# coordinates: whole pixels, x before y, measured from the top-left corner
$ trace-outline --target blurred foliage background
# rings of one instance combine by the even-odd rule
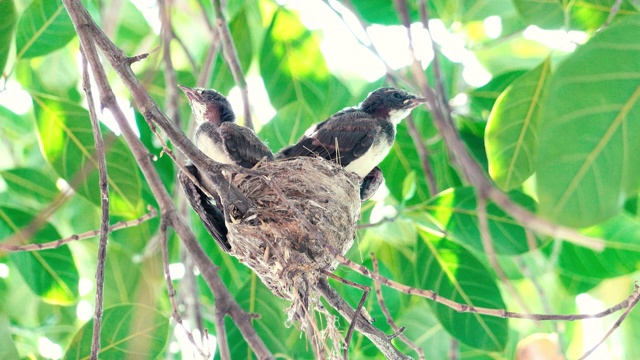
[[[423,25],[420,9],[425,1],[407,1],[413,54],[395,2],[388,0],[319,1],[227,0],[224,11],[247,83],[255,130],[274,152],[296,140],[310,125],[363,100],[367,93],[394,80],[409,91],[420,91],[409,69],[413,55],[434,84],[434,49],[444,92],[460,135],[470,153],[509,198],[545,218],[605,240],[605,250],[600,252],[538,234],[534,236],[493,203],[488,206],[489,225],[497,260],[507,277],[500,280],[492,267],[479,235],[475,190],[465,182],[425,107],[414,111],[411,119],[399,125],[395,147],[381,165],[386,181],[384,189],[363,205],[362,224],[377,224],[361,230],[348,257],[371,268],[370,252],[376,253],[384,276],[470,305],[537,313],[596,313],[625,299],[632,291],[640,260],[640,225],[637,190],[640,183],[640,20],[638,0],[533,1],[529,0],[427,0],[430,34]],[[63,4],[57,0],[0,0],[0,67],[4,73],[0,95],[0,239],[8,240],[38,216],[45,224],[23,243],[47,242],[99,228],[100,201],[92,135],[81,80],[79,42]],[[82,2],[113,42],[130,56],[149,52],[149,57],[131,66],[150,93],[188,134],[193,131],[187,100],[167,85],[171,76],[180,84],[213,88],[228,95],[243,123],[241,96],[221,50],[211,3],[204,1],[89,0]],[[89,354],[97,237],[52,250],[25,252],[0,251],[0,358],[80,358]],[[596,344],[617,319],[617,315],[580,322],[538,322],[462,314],[430,301],[383,288],[384,299],[394,320],[430,359],[512,359],[517,347],[557,345],[557,358],[576,358]],[[110,234],[106,267],[104,333],[115,333],[111,345],[139,335],[128,323],[143,320],[145,337],[149,340],[147,358],[190,358],[194,354],[181,329],[169,320],[171,313],[159,251],[158,218]],[[262,315],[252,322],[270,350],[280,358],[313,358],[311,348],[295,326],[285,326],[285,301],[272,295],[252,272],[219,249],[187,207],[175,182],[176,167],[166,155],[112,70],[107,67],[113,88],[150,153],[157,156],[156,169],[192,223],[195,233],[217,266],[230,291],[245,310]],[[139,218],[157,204],[110,114],[100,113],[106,143],[111,202],[111,223]],[[172,274],[187,325],[214,333],[212,296],[175,237],[169,243]],[[599,359],[640,359],[640,314],[636,309],[592,356]],[[351,359],[383,358],[365,337],[356,333],[349,350]],[[234,324],[227,318],[227,332],[234,360],[253,356]],[[372,292],[365,305],[382,331],[392,333]],[[434,181],[428,181],[415,143],[425,144]],[[332,282],[351,304],[356,306],[362,291]],[[170,18],[169,42],[163,41],[159,9],[164,7]],[[338,275],[371,286],[371,280],[339,268]],[[121,358],[123,349],[103,346],[104,358]],[[407,355],[418,356],[400,341],[396,343]],[[410,136],[410,121],[420,136]],[[338,326],[346,331],[348,324],[343,318]]]

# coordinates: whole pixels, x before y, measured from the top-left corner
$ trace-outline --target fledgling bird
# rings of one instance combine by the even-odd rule
[[[286,158],[304,156],[318,156],[340,163],[346,170],[354,172],[363,179],[360,192],[363,201],[371,197],[383,180],[378,164],[385,158],[394,143],[397,125],[416,107],[427,100],[403,90],[389,87],[384,87],[371,92],[359,106],[345,109],[333,115],[327,119],[309,128],[297,143],[282,150],[277,154],[275,158]]]
[[[213,89],[190,88],[185,86],[179,85],[187,97],[198,125],[195,134],[194,143],[203,153],[215,161],[224,164],[232,164],[247,168],[251,168],[263,159],[273,160],[273,153],[257,136],[252,130],[235,123],[235,115],[228,100],[222,95]],[[187,175],[180,171],[179,180],[191,205],[202,221],[205,227],[220,246],[226,251],[230,251],[231,247],[227,239],[227,229],[225,223],[224,212],[218,194],[212,190],[216,188],[208,182],[208,178],[202,175],[194,165],[189,163],[185,167],[211,194],[213,198],[208,197]]]

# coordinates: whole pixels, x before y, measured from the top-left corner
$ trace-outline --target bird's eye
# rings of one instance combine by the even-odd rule
[[[396,99],[401,99],[402,97],[403,96],[399,93],[396,92],[391,95]]]

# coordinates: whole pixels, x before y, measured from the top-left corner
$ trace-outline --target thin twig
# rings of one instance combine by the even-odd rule
[[[399,215],[400,214],[397,214],[392,217],[386,217],[378,221],[373,223],[361,224],[358,225],[358,229],[365,229],[379,226],[385,223],[392,222],[396,221],[398,219]]]
[[[101,230],[92,230],[80,234],[76,234],[68,237],[45,243],[36,243],[24,245],[16,245],[0,244],[0,251],[15,252],[30,251],[34,251],[54,249],[71,242],[91,238],[101,234]],[[157,213],[156,209],[150,206],[148,208],[148,213],[136,219],[128,221],[121,221],[108,227],[108,232],[111,233],[117,230],[129,227],[136,226],[153,218],[156,217]]]
[[[424,350],[418,346],[414,343],[403,333],[405,328],[403,327],[401,328],[397,326],[390,313],[387,307],[383,297],[380,283],[374,281],[374,286],[379,305],[384,314],[386,319],[388,323],[394,330],[397,337],[398,337],[417,353],[420,360],[425,360]],[[373,268],[373,272],[379,274],[379,270],[377,258],[375,257],[374,253],[371,253],[371,257]]]
[[[611,6],[610,12],[606,20],[599,30],[597,31],[600,31],[609,26],[619,11],[622,3],[624,1],[620,0],[616,0],[612,7]]]
[[[239,60],[235,45],[229,29],[228,24],[222,12],[221,0],[212,0],[214,10],[216,19],[216,26],[220,36],[223,52],[236,84],[240,90],[244,108],[244,125],[253,130],[253,124],[251,116],[247,85]]]
[[[636,296],[634,300],[629,304],[623,313],[619,318],[604,336],[600,341],[584,354],[578,359],[580,360],[585,359],[599,347],[621,324],[624,320],[629,314],[631,310],[635,307],[640,300],[640,296]],[[636,283],[636,289],[638,286]]]
[[[176,292],[171,279],[169,265],[167,237],[167,221],[161,218],[160,230],[161,246],[164,274],[165,272],[165,279],[171,307],[172,309],[172,316],[177,323],[181,326],[187,337],[190,342],[199,353],[204,360],[210,358],[196,342],[192,332],[185,326],[178,309],[178,305],[175,296]]]
[[[109,188],[106,164],[105,148],[99,123],[95,109],[91,87],[87,61],[83,53],[82,60],[82,67],[83,89],[86,95],[96,152],[96,160],[98,164],[99,180],[99,186],[101,198],[101,220],[99,244],[97,258],[97,265],[95,277],[96,283],[96,290],[94,304],[94,320],[92,332],[91,355],[91,360],[97,360],[100,352],[101,342],[100,344],[101,325],[103,310],[104,271],[107,253],[107,246],[109,230]]]
[[[640,296],[639,287],[636,285],[633,292],[623,301],[601,312],[594,314],[574,314],[568,315],[546,314],[538,314],[511,312],[504,309],[493,309],[475,306],[459,303],[441,296],[431,290],[427,290],[419,289],[399,283],[371,271],[365,267],[350,260],[339,254],[334,254],[339,263],[365,276],[386,286],[397,290],[408,295],[415,295],[429,299],[463,313],[473,313],[503,318],[525,319],[542,321],[557,320],[571,321],[596,318],[602,318],[627,307],[635,298]]]
[[[168,115],[179,128],[181,123],[178,103],[178,97],[177,78],[171,57],[171,41],[174,35],[171,18],[171,14],[169,10],[169,5],[166,0],[158,0],[159,16],[161,24],[162,52],[162,58],[164,65],[165,95],[165,107]]]

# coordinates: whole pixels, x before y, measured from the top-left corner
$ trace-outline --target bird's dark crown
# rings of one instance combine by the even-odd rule
[[[380,88],[370,93],[365,100],[361,103],[360,108],[364,111],[373,115],[388,116],[389,111],[411,108],[415,107],[417,104],[414,100],[422,100],[415,95],[403,90],[390,87],[383,87],[385,88]]]
[[[203,105],[206,109],[203,116],[208,117],[209,113],[216,118],[214,119],[202,119],[205,120],[218,122],[235,121],[235,115],[229,102],[226,97],[214,89],[194,88],[190,88],[185,86],[179,85],[189,100],[189,101],[193,109],[195,103]]]

